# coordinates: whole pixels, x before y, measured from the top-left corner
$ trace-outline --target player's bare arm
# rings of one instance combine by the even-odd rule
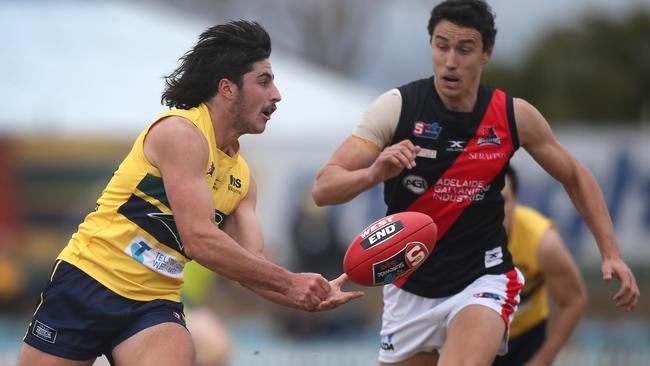
[[[334,153],[328,162],[318,173],[312,191],[315,202],[320,206],[324,205],[345,203],[372,187],[388,179],[395,177],[404,169],[414,168],[416,155],[419,150],[411,141],[405,140],[387,147],[382,150],[373,143],[354,136],[349,136]]]
[[[514,99],[514,105],[515,117],[521,146],[552,176],[562,184],[577,210],[591,231],[596,241],[603,260],[602,267],[603,279],[607,281],[613,277],[621,280],[621,287],[613,298],[618,306],[630,311],[636,306],[639,296],[639,289],[633,274],[621,257],[615,236],[612,222],[601,190],[591,172],[565,149],[554,136],[548,123],[538,110],[522,99]]]
[[[176,224],[185,247],[186,254],[204,266],[230,279],[253,287],[264,288],[287,295],[297,305],[306,309],[314,309],[326,298],[329,291],[329,284],[319,275],[294,274],[281,267],[263,259],[242,247],[223,231],[218,228],[214,219],[214,208],[209,189],[205,182],[204,177],[208,156],[208,145],[201,133],[192,123],[182,117],[169,117],[153,126],[144,142],[145,155],[161,172],[165,188],[173,211]]]
[[[256,182],[251,175],[250,182],[250,186],[247,195],[240,203],[237,209],[223,222],[223,230],[235,240],[235,241],[254,254],[262,258],[264,257],[263,249],[264,245],[263,234],[256,213],[257,187]],[[306,309],[312,311],[328,310],[341,305],[355,298],[362,296],[363,292],[343,292],[340,290],[341,284],[333,279],[330,283],[330,291],[326,299],[315,308]],[[290,295],[286,295],[276,291],[252,286],[243,283],[241,284],[263,297],[275,303],[290,307],[298,307]],[[310,289],[299,288],[305,284],[298,282],[293,291],[300,293]],[[323,278],[318,274],[313,273],[308,275],[317,276]]]
[[[537,252],[538,263],[553,302],[557,307],[557,312],[548,326],[547,336],[539,349],[527,364],[531,366],[536,365],[550,365],[575,328],[587,305],[587,293],[577,266],[555,228],[550,228],[544,234],[540,240]]]

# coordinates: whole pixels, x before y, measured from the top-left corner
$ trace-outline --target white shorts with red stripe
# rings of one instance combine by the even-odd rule
[[[384,300],[379,358],[380,362],[391,363],[402,361],[420,352],[441,351],[446,340],[447,328],[451,320],[457,313],[468,305],[479,304],[492,309],[502,316],[507,330],[520,299],[519,293],[524,283],[524,278],[520,271],[516,269],[501,275],[484,275],[473,282],[462,291],[449,297],[435,299],[423,297],[410,293],[392,285],[386,285],[383,290]],[[507,338],[508,332],[506,332],[498,355],[506,354],[507,349]]]

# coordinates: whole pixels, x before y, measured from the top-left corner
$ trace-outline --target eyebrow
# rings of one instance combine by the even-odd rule
[[[477,42],[473,39],[463,39],[459,41],[459,43],[464,44],[476,44]],[[437,40],[448,41],[450,40],[445,37],[440,35],[435,35],[435,37],[433,37]]]
[[[262,72],[261,74],[257,75],[257,78],[271,78],[269,79],[274,80],[274,75],[268,72]]]

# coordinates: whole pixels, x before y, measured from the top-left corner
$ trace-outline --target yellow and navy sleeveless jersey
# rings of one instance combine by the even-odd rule
[[[531,208],[519,204],[514,210],[511,230],[509,236],[508,247],[512,255],[515,266],[521,271],[525,279],[525,285],[520,294],[521,299],[518,310],[511,325],[510,332],[510,337],[516,337],[526,332],[548,317],[549,311],[547,290],[542,273],[540,271],[536,253],[543,234],[554,225],[550,220]]]
[[[235,144],[235,154],[230,156],[217,148],[212,123],[207,106],[203,104],[189,110],[172,110],[164,113],[139,135],[131,151],[120,165],[98,200],[96,210],[87,216],[58,258],[76,266],[111,290],[124,297],[135,300],[146,301],[161,299],[180,301],[180,289],[183,283],[184,266],[190,259],[185,254],[184,247],[176,227],[160,171],[147,160],[144,154],[144,140],[151,126],[163,118],[170,116],[181,116],[191,121],[203,134],[209,146],[209,156],[205,172],[205,184],[211,189],[215,212],[215,219],[218,224],[235,210],[248,191],[250,178],[249,166],[239,154],[239,143]]]

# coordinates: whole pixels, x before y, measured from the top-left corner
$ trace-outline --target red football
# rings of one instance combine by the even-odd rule
[[[348,275],[351,281],[364,286],[378,286],[387,284],[408,273],[422,264],[432,251],[437,238],[437,227],[430,216],[417,212],[400,212],[380,219],[370,225],[361,232],[349,246],[344,258],[343,269]]]

